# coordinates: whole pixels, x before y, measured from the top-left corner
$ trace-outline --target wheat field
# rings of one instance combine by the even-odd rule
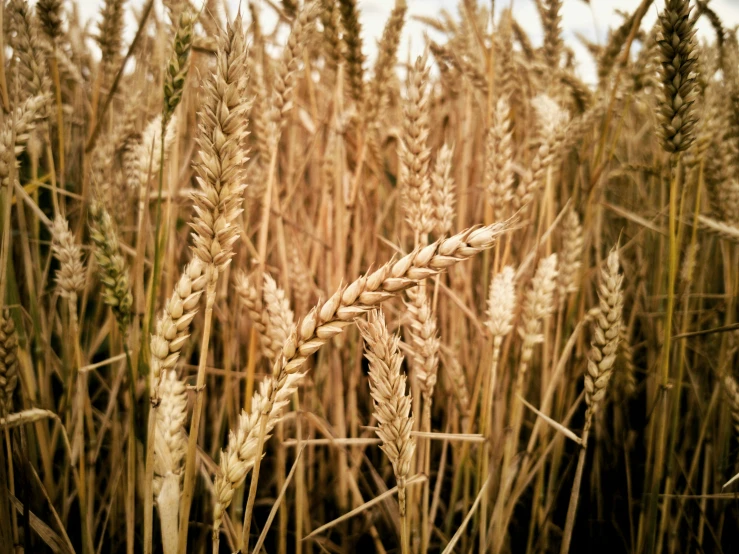
[[[739,375],[739,38],[707,0],[643,0],[634,12],[614,17],[602,45],[580,38],[598,68],[595,85],[583,82],[562,31],[562,0],[537,0],[544,41],[531,40],[505,2],[463,0],[434,16],[414,16],[427,30],[419,57],[407,54],[400,37],[410,17],[406,0],[395,0],[372,62],[367,59],[358,0],[248,0],[233,14],[218,0],[146,0],[139,5],[105,0],[96,22],[84,25],[74,0],[2,0],[0,50],[0,553],[410,553],[732,552],[739,537]],[[710,41],[694,36],[697,22],[710,24]],[[660,14],[651,29],[644,21],[649,9]],[[589,11],[588,0],[567,0]],[[123,28],[131,12],[138,25]]]

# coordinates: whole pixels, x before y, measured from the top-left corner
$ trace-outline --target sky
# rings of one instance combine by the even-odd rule
[[[621,18],[614,14],[616,10],[633,12],[642,0],[590,0],[590,6],[583,0],[563,0],[562,23],[564,40],[576,52],[577,70],[580,78],[589,83],[596,83],[595,63],[584,47],[576,37],[578,33],[597,43],[603,43],[607,36],[608,28],[620,24]],[[407,0],[409,8],[399,54],[403,60],[409,51],[413,57],[423,50],[423,33],[427,26],[411,19],[413,15],[435,16],[443,8],[456,16],[458,0]],[[365,53],[370,64],[376,55],[376,45],[395,0],[358,0],[363,29]],[[497,0],[495,4],[498,11],[512,4],[515,17],[528,34],[536,46],[542,42],[542,29],[535,5],[534,0]],[[739,0],[712,0],[710,5],[721,18],[725,27],[730,28],[739,24]],[[83,17],[97,22],[103,0],[78,0]],[[664,0],[655,0],[644,21],[643,28],[650,29],[664,5]],[[714,39],[713,31],[704,17],[698,23],[698,37],[710,40]],[[127,36],[132,38],[135,28],[134,10],[128,9],[127,18]],[[265,25],[273,24],[276,19],[269,17],[273,11],[266,4],[261,11]],[[237,11],[239,0],[225,0],[232,14]],[[128,0],[128,6],[140,6],[144,0]],[[157,9],[162,10],[161,6],[157,3]]]

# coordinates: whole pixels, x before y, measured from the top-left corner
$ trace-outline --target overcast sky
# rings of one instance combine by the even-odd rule
[[[579,33],[593,41],[602,43],[606,38],[608,28],[620,23],[621,19],[613,13],[618,9],[631,12],[640,4],[640,0],[590,0],[590,6],[582,0],[564,0],[562,9],[563,31],[566,43],[576,51],[578,62],[578,72],[581,78],[588,82],[595,82],[595,69],[591,58],[574,34]],[[365,52],[370,60],[374,59],[377,40],[381,35],[385,23],[395,0],[358,0],[363,28]],[[515,16],[535,44],[541,44],[542,31],[534,0],[496,0],[496,6],[498,10],[512,4]],[[409,16],[418,15],[434,16],[443,8],[456,16],[458,0],[407,0],[409,7]],[[410,48],[413,55],[423,49],[422,36],[425,26],[408,17],[404,32],[400,55],[403,59]],[[739,26],[739,0],[712,0],[710,4],[723,20],[725,27]],[[97,21],[102,0],[79,0],[83,16]],[[655,0],[645,19],[644,28],[650,28],[664,4],[664,0]],[[713,41],[714,35],[707,21],[703,17],[699,23],[699,36]],[[127,36],[133,37],[135,20],[130,8],[127,17]],[[270,7],[265,5],[262,10],[266,25],[273,21]],[[226,0],[230,9],[235,13],[240,0]],[[128,0],[128,6],[140,6],[144,0]],[[157,9],[161,10],[161,6],[157,3]]]

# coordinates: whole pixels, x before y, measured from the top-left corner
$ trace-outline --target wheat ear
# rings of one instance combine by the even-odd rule
[[[399,337],[391,335],[386,326],[384,317],[380,311],[371,311],[367,317],[367,321],[356,320],[365,343],[365,355],[369,362],[369,373],[370,389],[374,407],[374,415],[378,422],[377,436],[382,440],[381,448],[391,462],[398,485],[398,497],[401,522],[402,552],[409,552],[409,537],[406,504],[406,481],[410,472],[415,445],[415,441],[411,436],[413,421],[411,414],[411,395],[406,393],[406,378],[401,369],[403,358],[399,349]]]
[[[13,411],[13,394],[18,381],[17,359],[18,341],[14,322],[9,311],[6,307],[0,315],[0,417],[4,417]]]
[[[428,174],[430,150],[427,144],[429,132],[429,102],[427,54],[417,58],[408,75],[406,97],[404,104],[403,133],[399,157],[402,161],[401,180],[401,189],[403,193],[404,207],[409,225],[415,234],[416,245],[424,243],[427,233],[431,231],[434,223],[432,198]]]
[[[573,484],[560,554],[568,554],[574,525],[589,434],[594,416],[602,404],[611,378],[621,336],[623,301],[622,285],[623,277],[619,272],[619,252],[614,248],[609,254],[605,266],[601,271],[598,293],[599,301],[599,312],[595,318],[593,329],[594,336],[588,356],[587,370],[584,381],[585,387],[585,398],[587,407],[575,477]]]
[[[247,134],[249,102],[245,97],[247,77],[246,70],[246,50],[240,14],[233,23],[220,33],[215,72],[203,85],[204,96],[199,135],[197,141],[200,151],[195,167],[199,189],[193,194],[194,216],[192,224],[193,253],[204,264],[207,277],[205,319],[196,382],[196,394],[189,434],[181,507],[178,552],[186,554],[189,515],[194,489],[196,473],[196,451],[204,401],[205,371],[218,276],[230,262],[233,255],[233,245],[239,237],[240,228],[236,220],[243,210],[244,164],[247,160],[247,151],[244,144]]]
[[[510,202],[513,196],[513,188],[514,179],[512,141],[513,135],[510,123],[510,108],[506,98],[501,98],[497,101],[493,116],[493,120],[486,139],[485,177],[488,200],[493,207],[495,220],[501,221],[506,218]]]

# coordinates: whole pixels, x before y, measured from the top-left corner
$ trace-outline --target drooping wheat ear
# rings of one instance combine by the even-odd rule
[[[364,66],[365,57],[362,51],[361,27],[356,0],[338,0],[340,8],[343,31],[342,35],[344,46],[344,55],[350,94],[358,106],[362,105],[364,94]]]
[[[488,308],[487,313],[488,317],[486,324],[492,336],[497,340],[501,341],[513,328],[513,318],[516,310],[517,300],[515,286],[515,269],[511,266],[506,266],[499,273],[494,274],[491,282],[488,300]]]
[[[399,337],[391,335],[387,328],[382,312],[374,310],[368,314],[366,322],[358,319],[356,323],[365,342],[365,355],[369,363],[369,377],[370,389],[374,407],[373,413],[378,423],[377,435],[382,441],[381,447],[392,464],[398,487],[399,508],[401,517],[405,516],[406,506],[405,483],[409,475],[416,444],[411,434],[413,423],[411,412],[411,393],[406,394],[406,377],[402,371],[403,358],[399,349]]]
[[[341,40],[341,33],[340,29],[341,25],[340,12],[337,0],[321,0],[321,12],[320,17],[323,28],[323,50],[328,69],[334,72],[337,68],[339,63],[343,56],[343,46]]]
[[[728,402],[734,425],[735,432],[739,439],[739,385],[732,375],[726,373],[723,378],[723,382],[725,389]]]
[[[71,304],[76,305],[77,293],[85,288],[85,272],[81,247],[77,243],[73,234],[69,229],[67,220],[61,216],[56,216],[51,229],[53,253],[60,263],[60,267],[56,274],[56,282],[62,296],[70,300]]]
[[[8,25],[15,30],[15,34],[8,34],[8,44],[12,47],[19,62],[18,69],[23,82],[23,86],[28,95],[33,96],[46,94],[52,88],[47,74],[45,57],[42,49],[38,47],[39,41],[36,23],[33,18],[31,9],[25,0],[10,0],[5,11],[8,18]]]
[[[16,158],[23,152],[37,123],[44,113],[44,106],[48,103],[48,98],[45,94],[31,97],[17,107],[13,116],[6,116],[0,135],[0,186],[11,186],[9,178],[12,164],[17,164]]]
[[[694,69],[696,57],[693,23],[690,17],[689,0],[666,0],[665,8],[659,18],[659,58],[662,69],[661,74],[662,80],[663,100],[659,113],[661,121],[661,135],[664,149],[670,153],[682,152],[690,146],[695,138],[694,128],[696,122],[694,104],[698,91]]]
[[[455,200],[456,202],[454,177],[452,175],[452,169],[453,147],[445,143],[438,153],[437,157],[431,177],[431,192],[434,210],[434,223],[435,231],[441,236],[449,234],[453,225]]]
[[[189,57],[194,35],[194,24],[197,17],[186,7],[180,14],[179,21],[173,44],[173,50],[166,69],[163,88],[164,94],[164,99],[162,117],[162,126],[165,127],[168,123],[181,100],[190,64]]]
[[[293,326],[293,313],[283,290],[278,287],[274,279],[265,272],[261,298],[255,283],[242,271],[236,278],[236,290],[243,304],[246,308],[249,316],[258,333],[263,356],[272,364],[280,352]]]
[[[53,41],[62,35],[62,0],[38,0],[36,7],[36,12],[41,24],[42,30],[47,37]]]
[[[502,97],[497,101],[493,116],[493,120],[486,139],[485,178],[488,200],[493,207],[495,220],[502,221],[507,217],[510,203],[512,198],[514,177],[513,168],[512,133],[510,122],[510,109],[506,98]]]
[[[544,30],[544,44],[543,49],[548,66],[552,69],[559,67],[563,44],[561,36],[561,10],[562,0],[545,0],[542,12],[542,23]]]
[[[204,97],[201,112],[200,132],[197,141],[200,151],[199,160],[194,164],[200,189],[193,194],[195,214],[191,224],[193,231],[194,252],[204,263],[212,265],[223,271],[233,255],[233,245],[241,233],[235,220],[242,212],[243,192],[246,187],[244,180],[244,165],[248,159],[245,141],[248,134],[246,114],[249,108],[249,102],[245,97],[246,80],[245,61],[246,52],[240,16],[220,34],[215,73],[203,83]]]
[[[578,277],[581,265],[583,249],[583,238],[582,227],[577,213],[572,207],[566,214],[562,223],[562,245],[558,278],[559,286],[559,301],[562,306],[566,300],[567,294],[578,292]]]
[[[548,170],[553,164],[564,136],[565,127],[569,117],[567,112],[559,107],[556,102],[546,95],[539,95],[531,102],[536,112],[539,125],[539,133],[540,143],[534,157],[525,171],[518,186],[516,200],[519,207],[528,207],[535,198],[537,192],[540,188]]]
[[[161,115],[157,115],[147,125],[140,137],[127,147],[123,154],[123,165],[125,173],[126,183],[130,190],[137,193],[149,183],[150,179],[159,173],[161,159],[159,153],[162,132]],[[173,116],[166,127],[164,139],[164,160],[165,162],[176,137],[177,116]]]
[[[177,548],[179,522],[178,519],[182,465],[187,443],[183,428],[187,412],[187,400],[185,384],[177,379],[175,371],[166,370],[159,389],[161,401],[158,410],[158,420],[154,445],[154,467],[153,490],[156,498],[160,516],[163,548],[165,554],[173,554]]]
[[[101,63],[105,82],[110,78],[111,74],[119,60],[122,43],[122,34],[124,22],[123,18],[124,12],[125,0],[105,0],[101,10],[101,19],[99,25],[98,35],[96,40],[101,50]]]
[[[405,20],[405,16],[407,9],[407,0],[396,0],[395,5],[384,28],[382,36],[378,44],[378,52],[374,70],[374,75],[371,82],[366,100],[366,105],[364,115],[367,121],[371,123],[376,121],[378,114],[383,110],[388,90],[388,83],[393,74],[397,61],[397,52],[400,39]]]
[[[439,240],[422,248],[418,248],[396,261],[390,261],[372,272],[339,289],[324,303],[315,307],[292,330],[273,369],[273,376],[265,380],[253,397],[251,413],[242,412],[236,431],[230,433],[227,449],[221,455],[220,472],[215,479],[216,501],[214,512],[214,533],[217,537],[223,513],[230,503],[235,489],[241,484],[256,462],[260,429],[263,416],[267,433],[274,427],[284,406],[304,376],[302,369],[308,358],[334,337],[338,335],[358,317],[377,307],[383,302],[397,296],[403,291],[457,263],[493,246],[497,237],[505,231],[506,224],[495,224],[483,227],[467,229],[451,237]]]
[[[151,361],[151,380],[152,398],[158,398],[159,385],[164,372],[174,369],[180,356],[180,352],[189,337],[190,326],[196,314],[199,300],[206,287],[208,279],[203,262],[198,257],[193,257],[189,264],[185,266],[179,279],[174,288],[173,292],[157,322],[155,332],[150,338]]]
[[[594,329],[594,336],[589,353],[587,369],[585,376],[585,399],[591,417],[586,417],[586,427],[589,427],[590,420],[598,409],[606,393],[609,381],[611,377],[621,335],[623,300],[622,285],[623,277],[619,272],[619,258],[618,251],[614,248],[609,254],[605,266],[601,271],[600,281],[598,290],[600,313],[595,320]]]
[[[103,295],[105,303],[109,305],[112,310],[122,334],[126,334],[130,322],[132,302],[133,301],[129,279],[128,266],[121,252],[116,230],[113,222],[108,212],[99,200],[95,199],[91,202],[89,210],[90,222],[90,237],[95,245],[95,256],[100,272],[100,279],[104,289]]]
[[[518,331],[523,341],[521,357],[521,364],[524,372],[532,358],[534,346],[544,340],[542,333],[542,323],[544,319],[550,316],[554,309],[554,294],[556,287],[557,273],[557,255],[553,254],[540,261],[534,276],[524,298],[522,313],[522,324]]]
[[[18,380],[17,359],[18,339],[14,322],[9,311],[6,307],[0,315],[0,417],[3,417],[13,411],[13,394]]]
[[[413,377],[418,380],[420,390],[426,403],[432,398],[437,379],[439,343],[436,318],[432,310],[431,301],[427,296],[425,287],[410,288],[405,292],[410,300],[405,302],[408,316],[408,324],[409,344],[413,352],[412,362],[413,372]]]
[[[418,57],[408,75],[406,97],[404,104],[403,134],[399,153],[402,161],[401,188],[404,198],[404,207],[410,227],[422,239],[433,227],[433,207],[428,173],[430,150],[428,146],[429,124],[429,100],[427,54]]]

